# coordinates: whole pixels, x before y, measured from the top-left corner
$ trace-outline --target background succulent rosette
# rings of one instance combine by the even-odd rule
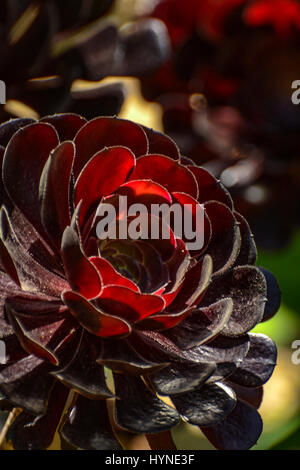
[[[2,0],[0,8],[0,60],[1,78],[6,84],[6,101],[13,100],[13,105],[0,108],[0,122],[5,121],[11,117],[21,116],[43,116],[54,113],[71,112],[79,113],[89,119],[100,115],[114,115],[119,113],[126,96],[126,88],[121,82],[103,83],[99,81],[109,76],[138,76],[142,73],[152,71],[163,62],[168,54],[169,44],[165,26],[155,18],[136,21],[123,27],[122,20],[112,16],[116,2],[112,0],[94,0],[90,1],[76,0]],[[74,88],[74,82],[78,79],[89,81],[89,87]]]
[[[183,152],[199,164],[209,163],[209,169],[231,190],[237,210],[245,215],[255,235],[256,242],[264,249],[277,250],[288,244],[299,225],[299,147],[298,136],[300,121],[299,107],[292,102],[292,83],[300,76],[300,64],[298,55],[300,36],[300,4],[298,0],[204,0],[200,2],[189,0],[184,3],[177,0],[160,0],[151,11],[151,15],[162,20],[168,28],[172,46],[172,52],[168,61],[156,71],[143,79],[143,92],[148,99],[157,100],[163,106],[163,119],[165,132],[176,140]],[[207,111],[196,105],[191,98],[196,93],[204,93],[208,106]],[[278,192],[279,187],[288,188],[283,195]]]
[[[270,273],[255,266],[256,249],[248,224],[234,209],[230,195],[210,173],[181,156],[175,143],[166,136],[132,122],[115,118],[101,117],[88,121],[75,114],[56,114],[37,122],[19,119],[9,121],[0,127],[0,140],[3,171],[1,221],[1,293],[0,334],[6,345],[6,362],[0,368],[0,391],[7,400],[22,411],[13,422],[8,435],[15,449],[43,449],[49,447],[57,427],[64,440],[80,449],[121,449],[115,430],[120,428],[138,434],[154,434],[170,430],[183,419],[199,427],[217,449],[248,449],[255,444],[262,430],[262,421],[257,411],[262,399],[262,386],[270,377],[276,362],[276,346],[267,336],[248,332],[259,322],[269,319],[278,309],[280,298],[276,281]],[[177,238],[170,223],[168,239],[111,240],[101,241],[96,236],[97,209],[103,202],[115,204],[120,195],[127,196],[129,203],[189,204],[193,216],[200,203],[205,211],[204,245],[200,250],[187,250],[185,237]],[[109,418],[106,404],[114,400],[114,414]],[[107,384],[106,370],[112,370],[113,383]],[[71,389],[74,393],[73,402],[65,407]]]

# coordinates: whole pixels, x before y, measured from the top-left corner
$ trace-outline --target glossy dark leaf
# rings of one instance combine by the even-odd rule
[[[231,298],[233,301],[233,308],[231,316],[221,333],[231,336],[239,336],[251,330],[262,318],[265,306],[266,298],[266,283],[263,275],[257,267],[251,266],[241,266],[235,268],[224,276],[215,280],[212,285],[207,291],[202,303],[207,306],[223,298]]]
[[[213,384],[205,384],[192,391],[178,395],[172,396],[172,400],[177,410],[189,423],[200,426],[213,426],[221,421],[232,411],[236,404],[236,400],[234,392],[227,386],[221,383],[215,383]]]
[[[184,393],[194,389],[207,380],[210,375],[215,371],[216,367],[215,363],[194,364],[186,365],[188,364],[173,363],[162,370],[154,373],[150,375],[150,379],[154,386],[156,391],[161,395],[171,395]]]
[[[20,283],[15,265],[11,257],[2,240],[0,238],[0,255],[1,267],[3,271],[7,273],[12,280],[18,285],[20,285]]]
[[[233,303],[231,299],[227,299],[225,298],[207,307],[193,311],[189,316],[176,327],[171,329],[170,331],[165,332],[166,336],[169,338],[182,349],[187,349],[201,344],[217,335],[224,327],[230,317],[232,311]]]
[[[223,274],[231,268],[237,257],[239,252],[241,240],[238,224],[229,208],[225,205],[219,202],[213,202],[206,203],[204,207],[210,221],[212,234],[210,242],[206,252],[212,257],[214,274],[215,276],[219,276]]]
[[[179,422],[179,416],[175,409],[167,405],[163,402],[147,388],[140,378],[136,377],[130,377],[129,380],[126,376],[119,374],[114,374],[114,380],[116,389],[116,393],[121,399],[116,401],[115,419],[118,425],[129,431],[137,433],[155,433],[164,431],[170,429]]]
[[[123,276],[115,270],[111,264],[105,258],[97,257],[91,257],[90,260],[94,265],[97,269],[100,275],[103,285],[103,286],[110,285],[117,285],[126,287],[136,292],[139,292],[139,289],[135,283],[129,279]]]
[[[235,266],[242,265],[254,265],[257,257],[257,252],[254,237],[246,220],[241,214],[235,212],[234,214],[236,219],[239,224],[239,228],[241,236],[241,245],[239,253],[237,258],[235,261]]]
[[[0,145],[4,147],[6,147],[14,133],[18,131],[19,129],[35,122],[33,119],[27,118],[15,118],[17,119],[12,119],[0,125]]]
[[[266,302],[262,320],[260,321],[266,321],[273,317],[279,309],[281,302],[281,293],[280,288],[276,279],[272,273],[268,270],[264,268],[258,267],[263,274],[265,278],[267,286],[267,302]]]
[[[277,349],[275,343],[268,337],[262,334],[253,334],[249,333],[250,341],[250,348],[245,358],[233,375],[231,376],[230,380],[240,385],[247,387],[259,387],[269,380],[276,364],[277,356]]]
[[[216,381],[221,380],[233,374],[233,373],[241,363],[245,357],[249,349],[250,343],[249,338],[247,335],[236,338],[231,338],[219,335],[208,343],[189,349],[188,351],[190,358],[201,363],[211,363],[213,362],[217,364],[217,368],[208,380],[212,383]]]
[[[181,206],[183,217],[182,239],[187,243],[189,243],[189,251],[192,256],[197,256],[205,252],[211,239],[212,233],[211,224],[208,216],[203,206],[198,203],[194,198],[184,193],[172,192],[173,203]],[[189,222],[185,222],[187,217],[191,218]],[[176,226],[176,221],[174,225]],[[175,230],[172,225],[173,230]]]
[[[229,414],[225,420],[211,427],[202,427],[202,430],[205,435],[217,449],[226,450],[247,450],[255,445],[262,431],[262,421],[257,411],[251,406],[242,401],[238,401],[233,411]]]
[[[179,237],[176,241],[176,247],[173,255],[170,260],[166,263],[169,273],[170,281],[166,289],[166,292],[172,292],[176,291],[184,279],[185,274],[190,266],[190,256],[185,244]]]
[[[151,361],[165,363],[172,362],[176,362],[184,364],[189,363],[195,363],[200,362],[194,353],[189,351],[185,351],[176,346],[176,344],[166,337],[162,332],[146,331],[135,331],[130,335],[129,340],[133,347],[142,354],[143,357]]]
[[[123,196],[127,196],[127,202],[128,206],[135,203],[139,203],[144,204],[151,211],[151,204],[172,204],[172,199],[170,194],[161,184],[155,183],[149,179],[139,179],[137,180],[133,180],[123,184],[119,189],[118,187],[117,193]]]
[[[58,365],[59,361],[52,348],[48,346],[57,334],[59,337],[59,343],[61,339],[61,330],[66,331],[67,329],[64,323],[67,323],[68,327],[70,326],[68,321],[66,322],[64,317],[58,315],[42,316],[30,318],[31,317],[19,317],[16,311],[7,302],[6,307],[6,311],[9,319],[22,346],[29,354],[33,354],[40,358],[50,362],[51,364]]]
[[[75,446],[85,450],[121,450],[122,448],[115,436],[111,428],[105,400],[89,400],[79,395],[68,416],[65,420],[60,430],[62,437]]]
[[[171,313],[163,312],[160,314],[155,314],[148,317],[144,319],[136,325],[137,329],[145,330],[158,331],[162,331],[170,329],[175,327],[182,322],[185,318],[189,316],[191,311],[193,310],[193,306],[192,308],[187,308],[181,312],[177,313]]]
[[[58,425],[70,390],[58,383],[56,383],[51,392],[46,413],[35,416],[24,411],[20,414],[17,417],[11,426],[8,433],[8,439],[12,441],[15,450],[46,450],[50,445],[54,437],[55,432]]]
[[[114,372],[125,373],[131,375],[146,375],[151,373],[168,365],[167,363],[157,363],[147,360],[140,355],[127,340],[120,340],[108,339],[110,340],[103,341],[101,351],[99,357],[97,358],[97,362],[107,367],[111,368]]]
[[[213,268],[212,260],[209,255],[205,255],[204,258],[188,270],[185,275],[183,283],[181,285],[179,292],[172,303],[168,307],[168,312],[179,312],[186,309],[186,307],[197,306],[206,289],[207,289],[211,281],[211,277]]]
[[[48,270],[61,275],[63,274],[62,266],[59,261],[54,247],[50,245],[49,241],[46,241],[44,236],[41,236],[24,215],[18,208],[7,200],[5,200],[5,208],[7,211],[8,217],[12,226],[17,239],[24,250],[38,263]]]
[[[243,401],[249,404],[257,409],[259,409],[263,399],[263,387],[251,388],[245,387],[237,384],[233,382],[230,382],[230,377],[229,379],[229,380],[225,382],[229,385],[229,387],[233,389],[238,399]]]
[[[1,366],[0,377],[0,389],[3,395],[9,399],[14,405],[22,408],[30,413],[37,414],[45,413],[49,394],[53,383],[53,378],[48,373],[50,366],[37,357],[30,355],[17,362],[5,366]]]
[[[155,294],[159,289],[168,285],[169,277],[169,272],[167,266],[163,263],[160,255],[156,249],[149,243],[147,241],[137,240],[136,243],[142,253],[143,259],[143,266],[145,267],[149,280],[149,284],[148,288],[143,292]]]
[[[100,347],[100,344],[95,337],[84,333],[77,351],[73,358],[64,369],[56,370],[52,372],[52,375],[67,386],[73,389],[78,393],[91,399],[108,398],[113,397],[113,395],[106,384],[105,375],[103,367],[96,362]]]

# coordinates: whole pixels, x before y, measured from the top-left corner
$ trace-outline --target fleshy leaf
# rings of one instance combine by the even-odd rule
[[[65,280],[46,269],[32,258],[29,253],[25,251],[16,236],[11,225],[7,212],[3,207],[0,212],[1,222],[1,238],[6,248],[14,263],[22,289],[26,291],[42,293],[47,295],[58,296],[68,285]]]
[[[14,134],[16,132],[21,128],[26,126],[35,122],[33,119],[29,118],[15,118],[17,119],[12,119],[0,125],[0,144],[1,146],[6,147]]]
[[[108,312],[130,322],[134,322],[139,321],[151,315],[159,312],[163,309],[165,304],[162,298],[158,296],[149,294],[142,294],[131,290],[126,287],[111,285],[103,288],[101,295],[97,300],[97,305],[106,312]]]
[[[40,194],[41,214],[41,221],[46,231],[57,248],[60,249],[62,235],[64,230],[70,223],[70,185],[71,173],[75,150],[73,142],[63,142],[51,153],[42,173],[39,190]]]
[[[188,166],[189,170],[192,172],[195,177],[198,184],[199,190],[198,202],[203,203],[210,201],[218,201],[226,205],[232,210],[233,204],[231,197],[229,193],[223,185],[212,175],[205,169],[197,166]]]
[[[268,337],[262,334],[253,334],[249,333],[250,341],[250,348],[245,358],[233,375],[230,378],[231,381],[245,387],[259,387],[268,381],[272,374],[277,361],[277,349],[275,343]]]
[[[121,450],[122,448],[115,436],[111,428],[105,400],[90,400],[78,395],[75,403],[69,413],[60,430],[62,437],[75,446],[81,449],[88,450]]]
[[[166,135],[152,129],[145,127],[143,127],[148,139],[149,143],[149,154],[156,154],[165,155],[170,157],[176,160],[179,158],[180,153],[179,149],[177,145],[171,138]]]
[[[121,336],[125,336],[129,334],[131,330],[130,325],[124,320],[116,316],[109,314],[107,314],[97,308],[80,295],[71,291],[65,291],[62,295],[63,300],[79,323],[88,331],[93,334],[100,337]]]
[[[198,309],[194,311],[177,327],[173,328],[169,331],[165,332],[168,338],[169,338],[182,349],[187,349],[201,344],[211,339],[219,333],[224,327],[230,317],[232,311],[233,303],[231,299],[225,298],[209,306]]]
[[[231,298],[233,301],[233,308],[231,316],[221,333],[231,336],[239,336],[251,330],[262,318],[265,306],[266,298],[266,283],[263,275],[257,267],[251,266],[241,266],[235,268],[225,275],[214,280],[212,287],[208,289],[202,303],[207,306],[223,298]]]
[[[65,113],[61,114],[57,114],[50,116],[42,117],[41,122],[49,123],[55,128],[57,132],[61,142],[69,140],[73,140],[76,134],[82,126],[86,123],[86,119],[82,117],[77,114],[69,113]]]
[[[197,387],[206,381],[216,368],[215,363],[195,364],[181,364],[172,362],[173,363],[162,370],[151,374],[149,378],[155,387],[156,391],[161,395],[171,395],[184,393]]]
[[[48,398],[53,382],[53,378],[48,373],[50,366],[40,359],[32,355],[30,355],[17,362],[1,367],[0,376],[0,389],[4,396],[8,398],[14,405],[22,408],[30,413],[37,414],[43,414],[46,410]]]
[[[148,143],[145,132],[139,125],[129,121],[112,117],[99,117],[90,121],[81,128],[77,134],[74,141],[77,150],[74,165],[74,174],[76,179],[84,166],[93,155],[106,147],[111,147],[117,145],[127,147],[133,152],[136,157],[147,153],[148,149]]]
[[[170,192],[183,192],[188,194],[197,199],[198,193],[198,186],[195,178],[191,172],[177,161],[165,156],[153,154],[155,155],[146,155],[138,159],[135,168],[130,177],[130,180],[150,179],[160,184]]]
[[[16,205],[36,228],[43,233],[39,215],[38,193],[40,177],[44,166],[52,149],[56,148],[58,144],[58,137],[56,131],[51,125],[44,123],[34,123],[20,129],[13,136],[7,146],[3,163],[3,179],[6,190],[12,200]],[[31,188],[25,191],[24,188]]]
[[[202,427],[202,431],[209,440],[217,449],[224,450],[247,450],[255,445],[262,431],[262,421],[256,409],[244,402],[238,400],[236,405],[232,412],[221,422],[211,427]]]
[[[96,268],[83,253],[81,249],[79,238],[75,230],[71,227],[67,227],[63,234],[61,245],[62,258],[64,265],[66,275],[72,289],[73,289],[88,299],[94,298],[100,293],[101,287],[101,278]]]
[[[15,450],[46,450],[50,445],[54,437],[55,432],[58,425],[69,393],[69,389],[56,382],[51,392],[48,403],[47,411],[43,414],[36,416],[23,411],[21,414],[19,414],[11,426],[8,433],[8,439],[12,441]]]
[[[104,369],[96,361],[96,360],[100,346],[91,335],[84,333],[77,351],[72,360],[68,363],[66,367],[57,371],[53,371],[51,374],[67,386],[73,389],[78,393],[91,399],[108,398],[114,397],[112,393],[108,388],[106,383]]]
[[[98,257],[91,257],[90,260],[94,265],[97,269],[101,277],[102,282],[104,286],[114,284],[112,285],[117,285],[126,287],[136,292],[139,292],[139,289],[135,283],[129,279],[123,276],[115,270],[111,264],[104,258]]]
[[[256,247],[252,233],[248,223],[244,217],[235,211],[234,215],[239,224],[239,226],[241,237],[241,245],[238,257],[235,261],[235,265],[254,265],[257,257],[257,252]]]
[[[231,210],[225,205],[219,202],[212,201],[205,204],[205,210],[211,223],[212,235],[206,253],[211,255],[213,262],[214,276],[223,274],[230,268],[231,268],[237,257],[239,252],[241,241],[240,233],[238,225]]]
[[[213,384],[205,384],[192,391],[178,395],[172,396],[172,400],[178,412],[191,424],[201,426],[211,426],[216,424],[221,421],[232,411],[236,404],[235,394],[229,387],[221,383],[215,383]]]
[[[146,375],[164,367],[169,364],[165,363],[157,363],[144,359],[133,347],[128,340],[115,340],[111,339],[108,341],[103,341],[100,355],[96,361],[111,369],[115,372],[124,373],[131,375]]]
[[[277,281],[273,274],[268,270],[264,268],[259,267],[260,271],[264,274],[267,286],[267,302],[266,302],[262,320],[260,321],[266,321],[273,317],[279,309],[281,301],[281,292]]]
[[[211,276],[213,267],[211,258],[209,255],[205,255],[203,259],[196,264],[186,272],[184,280],[181,286],[180,290],[175,299],[169,306],[168,309],[169,312],[179,312],[186,309],[186,307],[196,306],[199,302],[200,298],[208,287],[211,281]]]
[[[101,198],[109,195],[125,182],[129,174],[135,166],[135,158],[133,154],[128,148],[117,146],[103,149],[94,155],[87,163],[79,175],[75,185],[75,207],[82,199],[82,204],[80,212],[80,219],[82,222],[91,208],[95,209],[95,205]],[[115,167],[119,171],[112,171]]]
[[[179,422],[179,416],[175,409],[167,405],[162,401],[148,389],[139,377],[132,377],[128,378],[122,374],[114,374],[114,380],[116,389],[116,393],[121,399],[116,401],[115,419],[118,425],[129,431],[137,433],[155,433],[164,431],[170,429]]]

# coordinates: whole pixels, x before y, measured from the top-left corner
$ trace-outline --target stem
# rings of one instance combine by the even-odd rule
[[[13,408],[12,412],[11,410],[4,425],[0,433],[0,448],[1,448],[5,441],[6,435],[9,428],[12,423],[18,414],[18,412],[17,408]]]
[[[146,437],[148,442],[151,449],[152,450],[176,450],[176,446],[172,438],[171,433],[170,431],[166,431],[156,434],[146,434]]]

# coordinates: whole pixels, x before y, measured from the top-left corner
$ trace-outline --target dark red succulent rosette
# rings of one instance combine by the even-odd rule
[[[256,250],[252,235],[244,218],[234,211],[230,195],[211,174],[181,156],[174,142],[164,135],[129,121],[108,117],[100,117],[90,121],[73,114],[56,114],[37,122],[19,119],[9,121],[0,127],[0,139],[3,173],[1,188],[1,291],[0,336],[6,345],[6,363],[0,366],[0,390],[5,399],[22,410],[11,426],[9,436],[15,449],[43,449],[50,445],[58,425],[62,439],[81,449],[121,449],[115,433],[115,425],[133,433],[154,434],[169,430],[183,419],[200,428],[215,447],[222,449],[247,449],[255,444],[262,430],[262,421],[257,411],[262,397],[262,385],[270,378],[276,362],[276,346],[267,336],[248,332],[259,322],[269,319],[278,309],[280,298],[277,283],[270,273],[255,266]],[[99,204],[116,201],[120,195],[126,195],[130,203],[191,204],[193,215],[199,203],[205,207],[205,230],[204,245],[201,250],[188,252],[185,239],[176,237],[170,222],[168,239],[132,239],[99,240],[95,231]],[[108,415],[107,401],[115,398],[113,427]],[[72,405],[65,406],[71,390],[74,394]],[[107,383],[107,370],[112,370],[113,383]],[[173,406],[167,405],[162,399],[165,395],[171,399]]]
[[[158,20],[141,20],[121,29],[107,19],[107,14],[114,5],[114,0],[94,0],[90,1],[80,0],[2,0],[0,8],[0,60],[1,78],[6,84],[6,100],[13,100],[29,107],[40,117],[57,112],[68,112],[79,113],[89,119],[100,115],[114,115],[119,113],[125,98],[126,90],[122,83],[103,84],[97,82],[110,75],[122,76],[139,74],[153,70],[163,62],[168,51],[168,40],[165,28]],[[1,107],[0,122],[16,116],[12,107]],[[76,78],[91,81],[89,88],[75,89],[71,86]]]

